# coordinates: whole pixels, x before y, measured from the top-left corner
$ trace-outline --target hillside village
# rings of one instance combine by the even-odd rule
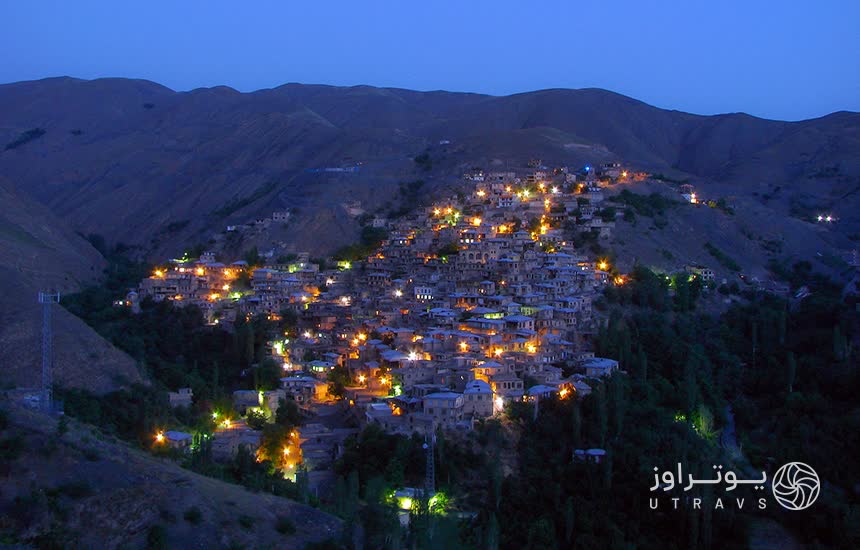
[[[336,402],[347,410],[352,426],[374,423],[390,433],[431,435],[438,429],[467,432],[479,421],[503,412],[507,403],[552,397],[572,399],[589,394],[593,380],[625,367],[612,358],[595,357],[590,341],[601,321],[592,304],[607,285],[624,286],[627,276],[588,248],[575,246],[571,234],[589,234],[594,241],[608,238],[622,212],[605,208],[605,187],[633,185],[649,177],[612,163],[573,171],[566,168],[548,169],[533,161],[527,173],[470,171],[462,176],[470,192],[442,199],[395,221],[375,219],[369,226],[384,240],[366,256],[353,260],[312,260],[308,252],[277,260],[271,250],[257,266],[243,260],[227,263],[211,250],[194,259],[183,257],[158,268],[116,306],[136,309],[143,298],[200,306],[208,323],[229,328],[238,319],[294,317],[295,328],[268,341],[268,354],[283,370],[280,389],[259,392],[253,387],[233,392],[234,417],[258,410],[271,417],[285,398],[312,412],[317,405]],[[308,469],[328,467],[337,455],[339,445],[355,429],[333,429],[314,422],[303,426],[285,446],[285,471],[294,471],[302,457]],[[240,418],[223,417],[213,438],[213,455],[229,458],[243,445],[257,449],[261,436]],[[192,444],[193,434],[169,431],[159,435],[159,442],[184,449]],[[687,266],[691,280],[699,277],[705,286],[714,284],[714,270],[703,265]],[[170,393],[172,406],[190,405],[194,396],[189,388]],[[679,187],[680,202],[698,203],[691,185]]]

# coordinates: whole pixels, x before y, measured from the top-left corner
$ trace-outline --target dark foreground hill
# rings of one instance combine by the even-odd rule
[[[107,436],[88,426],[69,420],[66,433],[57,430],[57,420],[23,409],[5,409],[6,403],[0,403],[4,409],[0,435],[3,445],[0,468],[4,481],[0,501],[0,533],[5,544],[44,548],[226,548],[231,547],[304,548],[306,544],[340,537],[340,520],[311,507],[268,494],[254,493],[242,487],[199,475]]]
[[[355,237],[358,225],[344,214],[343,202],[357,200],[369,211],[388,204],[399,183],[420,178],[429,181],[427,192],[453,182],[468,167],[523,167],[527,159],[537,157],[552,165],[619,160],[637,167],[693,178],[693,182],[739,198],[765,196],[774,217],[823,208],[837,210],[846,234],[857,233],[860,189],[860,114],[844,112],[802,122],[771,121],[740,114],[701,116],[659,109],[627,97],[599,89],[547,90],[503,97],[443,92],[419,92],[361,86],[348,88],[293,84],[246,94],[222,86],[179,93],[148,81],[118,79],[84,80],[56,78],[0,86],[0,173],[53,211],[80,232],[105,234],[109,241],[143,245],[148,252],[173,253],[183,245],[206,240],[212,230],[279,210],[292,209],[288,240],[297,248],[332,249]],[[411,161],[414,156],[429,150],[433,167],[427,172]],[[322,172],[318,169],[359,166],[358,172]]]

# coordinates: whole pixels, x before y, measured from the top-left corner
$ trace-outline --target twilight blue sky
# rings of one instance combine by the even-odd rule
[[[427,90],[471,91],[499,95],[552,87],[602,87],[660,106],[704,114],[741,111],[764,117],[794,120],[819,116],[838,110],[860,111],[860,1],[856,0],[570,0],[566,1],[404,0],[266,0],[26,1],[0,0],[0,83],[63,75],[87,78],[118,76],[150,79],[177,90],[225,84],[245,92],[291,82],[345,85],[365,84]]]

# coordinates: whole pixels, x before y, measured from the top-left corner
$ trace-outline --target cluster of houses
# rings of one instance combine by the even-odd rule
[[[360,423],[375,423],[392,433],[432,433],[437,429],[468,430],[477,422],[499,413],[508,402],[556,397],[567,399],[590,392],[590,380],[610,374],[620,367],[615,360],[594,357],[589,343],[597,324],[591,303],[606,284],[624,284],[611,276],[608,262],[576,248],[570,238],[576,230],[608,235],[615,223],[596,215],[607,178],[634,178],[618,165],[606,165],[594,170],[543,169],[538,162],[529,173],[472,171],[463,177],[470,182],[471,192],[453,196],[387,224],[388,236],[369,257],[323,265],[311,262],[308,254],[297,254],[289,263],[252,266],[244,262],[223,263],[211,252],[192,262],[183,258],[153,272],[127,300],[134,303],[144,297],[200,305],[210,323],[228,327],[240,317],[262,315],[275,320],[288,313],[297,320],[295,330],[269,341],[269,355],[284,368],[280,388],[265,394],[236,392],[233,403],[238,412],[265,400],[270,411],[281,398],[293,398],[301,407],[331,399],[329,378],[336,371],[348,380],[338,397]],[[252,438],[238,423],[215,435],[227,453]],[[313,441],[339,439],[317,433]],[[177,403],[191,396],[175,395]]]

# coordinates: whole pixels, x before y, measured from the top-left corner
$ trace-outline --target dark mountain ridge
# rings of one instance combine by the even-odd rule
[[[814,193],[828,204],[860,183],[860,114],[844,112],[799,122],[765,120],[741,113],[705,116],[661,109],[603,89],[550,89],[502,97],[441,91],[417,92],[404,89],[291,84],[244,94],[225,86],[177,92],[146,80],[54,78],[0,86],[0,145],[11,143],[30,129],[43,129],[44,135],[0,153],[0,174],[47,206],[77,230],[143,246],[147,251],[167,252],[165,241],[180,245],[203,238],[207,231],[290,207],[298,212],[291,227],[297,247],[311,241],[329,250],[353,237],[358,226],[343,222],[321,235],[319,220],[339,217],[341,200],[355,199],[370,211],[385,204],[400,182],[421,177],[431,183],[430,189],[453,184],[466,166],[487,166],[496,159],[520,168],[531,155],[554,165],[619,160],[636,167],[690,177],[706,185],[727,185],[737,194],[771,182],[784,187],[815,185]],[[308,173],[308,169],[360,164],[362,169],[354,175]],[[433,149],[433,171],[422,174],[410,159],[429,148]],[[180,221],[185,225],[179,233],[165,236],[166,228]],[[452,142],[448,148],[437,147],[440,139]],[[857,223],[847,211],[843,220]],[[824,173],[834,177],[810,180]]]

